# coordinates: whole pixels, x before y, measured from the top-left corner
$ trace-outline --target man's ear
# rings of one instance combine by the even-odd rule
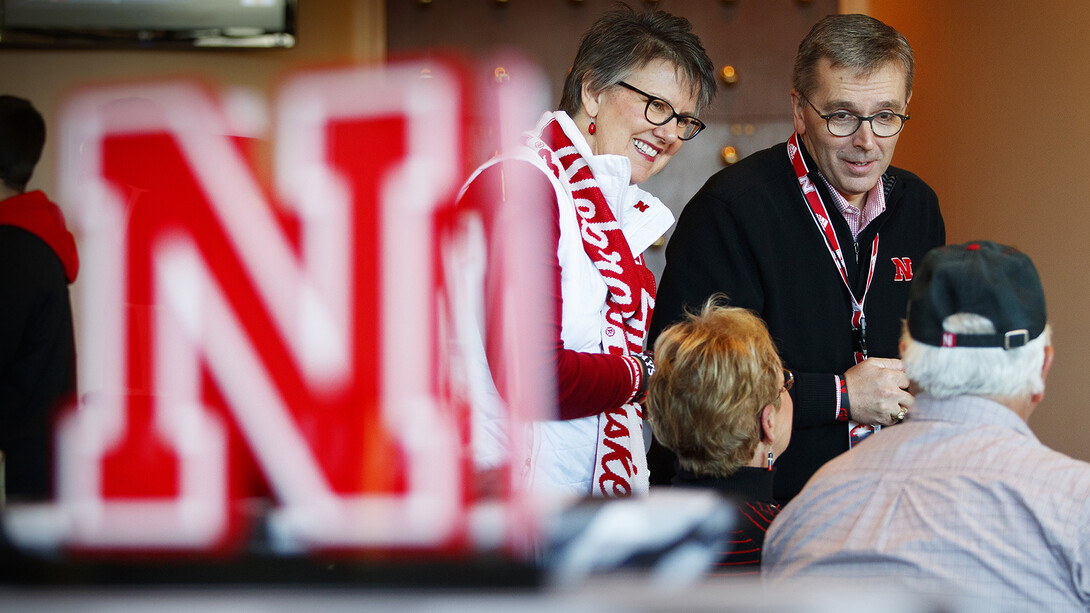
[[[1054,357],[1054,351],[1053,346],[1049,345],[1045,347],[1045,357],[1042,369],[1042,380],[1046,379],[1052,365]]]
[[[1046,381],[1054,359],[1054,351],[1053,346],[1049,345],[1044,348],[1045,351],[1041,374],[1042,383]],[[1044,389],[1042,391],[1031,396],[1031,401],[1035,404],[1039,403],[1043,400],[1044,394]]]
[[[792,106],[792,110],[794,129],[801,137],[805,134],[806,130],[804,119],[805,108],[807,104],[800,93],[793,89],[790,94]]]

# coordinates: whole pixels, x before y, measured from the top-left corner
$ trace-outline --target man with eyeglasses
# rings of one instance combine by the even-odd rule
[[[889,166],[899,135],[909,118],[914,59],[908,41],[893,28],[865,15],[832,15],[816,24],[800,45],[795,64],[791,96],[795,132],[787,142],[756,153],[712,176],[684,209],[670,243],[648,340],[719,291],[727,295],[731,304],[751,309],[766,321],[786,366],[795,372],[795,414],[791,448],[777,461],[776,499],[790,500],[822,464],[859,442],[877,428],[899,423],[914,403],[898,354],[897,341],[914,266],[930,248],[945,244],[945,229],[935,192],[912,173]],[[656,443],[649,456],[652,484],[669,483],[674,459]]]

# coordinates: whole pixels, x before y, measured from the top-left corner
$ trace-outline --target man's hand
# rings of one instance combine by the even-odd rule
[[[914,401],[913,397],[907,390],[910,381],[904,371],[903,363],[899,359],[877,358],[870,358],[850,368],[844,375],[849,398],[851,417],[854,421],[870,425],[879,424],[884,426],[893,425],[899,421],[898,416],[911,407]]]

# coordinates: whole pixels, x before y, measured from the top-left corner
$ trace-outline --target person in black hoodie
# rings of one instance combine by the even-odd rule
[[[51,494],[52,435],[51,430],[54,413],[61,405],[74,400],[76,391],[76,355],[68,285],[75,280],[79,265],[75,241],[67,228],[61,210],[40,191],[26,191],[26,186],[41,155],[45,140],[45,125],[41,116],[28,101],[14,96],[0,96],[0,450],[4,455],[4,482],[8,500],[42,500]]]
[[[784,368],[763,321],[745,309],[718,305],[720,297],[713,297],[704,305],[702,311],[666,329],[655,344],[656,371],[649,384],[645,413],[657,440],[678,455],[680,469],[671,481],[674,486],[711,488],[727,495],[737,504],[738,523],[721,547],[722,557],[711,574],[720,575],[758,574],[764,535],[780,508],[772,498],[774,463],[790,442],[793,405],[789,392],[793,383],[793,374]]]
[[[783,503],[793,497],[820,466],[858,442],[876,426],[894,425],[911,410],[913,399],[897,352],[900,323],[905,314],[912,269],[931,248],[945,244],[945,228],[935,192],[916,175],[890,165],[898,137],[909,117],[914,61],[911,47],[900,32],[865,15],[832,15],[818,22],[802,42],[796,57],[791,95],[795,133],[786,142],[751,155],[712,176],[686,206],[670,239],[648,340],[715,293],[725,293],[732,305],[751,309],[765,321],[785,363],[796,375],[793,444],[778,464],[774,496]],[[652,484],[668,483],[673,461],[653,445],[648,461]]]

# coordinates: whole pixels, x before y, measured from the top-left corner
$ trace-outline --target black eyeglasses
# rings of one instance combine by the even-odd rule
[[[910,116],[906,114],[900,114],[890,111],[882,111],[870,116],[862,116],[845,111],[838,111],[828,114],[823,114],[805,96],[803,97],[820,118],[824,119],[831,134],[838,137],[852,136],[861,126],[864,121],[869,122],[873,133],[877,137],[891,137],[899,133]]]
[[[627,83],[621,81],[616,84],[624,87],[646,98],[645,117],[652,124],[658,126],[664,125],[677,117],[677,135],[680,140],[691,140],[705,128],[705,124],[693,116],[678,114],[669,102],[649,94]]]

